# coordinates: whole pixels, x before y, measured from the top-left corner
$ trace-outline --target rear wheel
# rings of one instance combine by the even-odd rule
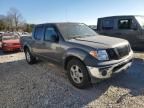
[[[69,61],[67,66],[68,76],[69,79],[72,84],[78,88],[82,89],[88,87],[91,83],[90,82],[90,78],[86,67],[81,61],[77,59],[72,59],[74,60]]]
[[[24,50],[25,54],[26,60],[28,63],[29,64],[34,64],[36,62],[36,58],[31,54],[28,48],[26,50],[25,48],[25,52]]]

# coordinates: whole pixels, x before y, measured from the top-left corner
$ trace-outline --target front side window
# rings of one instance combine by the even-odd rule
[[[35,30],[35,36],[34,36],[36,40],[41,40],[44,34],[44,30],[43,27],[37,27]]]
[[[58,35],[57,34],[54,28],[52,27],[47,27],[45,31],[45,36],[44,40],[47,41],[53,41],[54,37]]]
[[[105,30],[112,30],[114,27],[114,21],[112,20],[104,20],[102,23],[102,29]]]
[[[121,29],[131,29],[132,23],[132,19],[122,19],[118,21],[118,28]]]

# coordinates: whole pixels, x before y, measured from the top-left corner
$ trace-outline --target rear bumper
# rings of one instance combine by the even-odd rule
[[[125,59],[121,62],[116,63],[114,64],[108,65],[97,67],[95,67],[87,66],[87,68],[89,72],[89,73],[91,76],[92,77],[100,79],[104,79],[109,78],[114,74],[119,73],[125,71],[131,66],[133,57],[133,52],[132,52],[128,55],[130,56],[125,57]]]

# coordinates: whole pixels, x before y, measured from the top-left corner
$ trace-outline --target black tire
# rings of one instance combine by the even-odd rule
[[[25,57],[28,64],[32,64],[36,63],[36,59],[31,53],[29,49],[28,48],[24,50],[25,54]],[[28,58],[28,56],[29,56],[29,57]]]
[[[86,67],[80,60],[76,59],[73,59],[69,61],[67,65],[67,74],[69,79],[71,83],[71,84],[80,89],[83,89],[89,87],[91,84],[90,75],[89,77],[88,71]],[[83,80],[79,83],[76,83],[72,77],[71,70],[74,66],[78,66],[81,71],[82,72],[79,72],[83,74],[83,78],[80,78]]]

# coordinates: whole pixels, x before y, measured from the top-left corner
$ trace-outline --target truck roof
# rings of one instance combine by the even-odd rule
[[[117,16],[113,16],[101,17],[98,19],[109,18],[113,18],[126,17],[132,17],[139,16],[143,16],[144,18],[144,15],[115,15]]]
[[[72,22],[53,22],[51,23],[46,23],[38,24],[35,26],[48,25],[50,24],[53,25],[66,24],[82,24],[84,23]]]

